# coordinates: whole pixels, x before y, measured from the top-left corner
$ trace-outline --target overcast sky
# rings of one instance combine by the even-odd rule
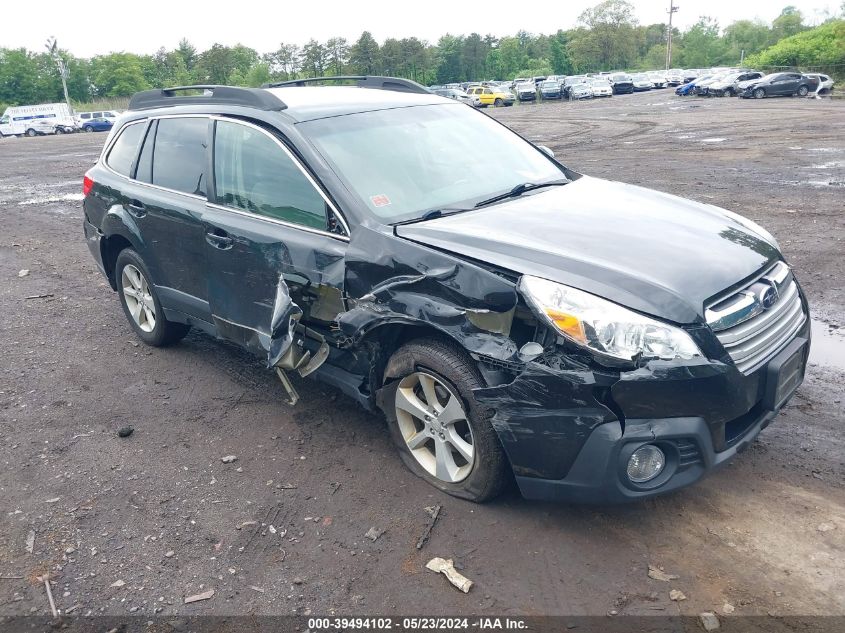
[[[228,45],[243,43],[263,53],[276,49],[281,42],[302,44],[312,38],[322,41],[337,35],[354,41],[363,30],[369,30],[380,43],[387,37],[416,37],[434,42],[444,33],[510,35],[521,29],[536,33],[549,33],[574,26],[581,11],[596,4],[598,0],[512,1],[422,0],[414,3],[397,0],[328,0],[263,2],[252,0],[143,0],[129,4],[119,0],[75,3],[42,0],[33,14],[22,4],[9,1],[7,8],[22,19],[15,19],[8,10],[0,20],[0,47],[23,47],[41,51],[47,36],[57,36],[60,46],[81,57],[116,51],[152,53],[160,47],[173,48],[185,36],[201,51],[216,42]],[[704,14],[716,18],[722,26],[739,19],[758,17],[770,23],[785,5],[796,5],[811,24],[823,21],[825,8],[835,15],[842,0],[675,0],[680,9],[673,21],[683,30]],[[665,22],[669,0],[632,0],[641,24]]]

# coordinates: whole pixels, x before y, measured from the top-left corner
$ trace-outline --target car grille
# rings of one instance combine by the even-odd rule
[[[782,262],[778,262],[761,277],[738,292],[710,306],[705,312],[705,318],[738,369],[745,374],[753,372],[787,344],[805,324],[806,317],[796,283],[788,266]]]

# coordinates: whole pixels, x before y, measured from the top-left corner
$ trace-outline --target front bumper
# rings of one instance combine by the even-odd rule
[[[720,467],[745,450],[761,431],[769,425],[800,384],[809,352],[809,323],[809,319],[801,331],[763,366],[750,375],[743,375],[731,365],[715,361],[707,361],[692,367],[672,366],[671,362],[630,372],[607,388],[597,379],[593,386],[606,391],[591,402],[586,401],[587,389],[574,392],[584,409],[574,411],[561,408],[554,411],[560,425],[541,415],[532,421],[532,434],[521,428],[506,429],[517,436],[512,438],[492,421],[509,456],[518,486],[525,498],[580,503],[604,504],[631,501],[677,490],[693,483]],[[645,444],[658,445],[666,456],[666,467],[654,480],[641,484],[632,483],[626,476],[627,462],[632,453]],[[793,372],[799,357],[797,381],[787,392],[774,394],[781,370]],[[600,405],[606,405],[617,413],[616,419],[601,419]],[[573,386],[561,384],[562,396],[572,397]],[[553,389],[551,380],[541,386],[547,392]],[[579,425],[574,433],[569,431],[574,420]],[[526,399],[535,395],[521,389]],[[542,420],[543,427],[536,427],[537,420]],[[537,442],[533,449],[526,445]]]

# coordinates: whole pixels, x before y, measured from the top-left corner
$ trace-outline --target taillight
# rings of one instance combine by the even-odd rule
[[[94,180],[87,175],[89,174],[85,174],[83,180],[83,194],[87,197],[94,185]]]

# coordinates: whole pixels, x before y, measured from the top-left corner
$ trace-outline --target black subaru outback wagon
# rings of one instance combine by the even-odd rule
[[[524,497],[606,503],[641,498],[687,486],[742,451],[773,419],[802,381],[809,345],[809,313],[805,297],[771,234],[733,213],[642,188],[587,177],[562,166],[547,148],[534,145],[486,115],[404,80],[358,76],[332,86],[295,82],[254,89],[208,86],[150,91],[136,94],[106,143],[99,162],[84,176],[84,231],[92,254],[120,298],[129,323],[143,341],[156,347],[176,343],[193,327],[255,351],[277,372],[292,403],[298,396],[288,376],[292,371],[331,383],[369,409],[382,411],[406,466],[443,491],[478,502],[493,497],[513,475]]]

